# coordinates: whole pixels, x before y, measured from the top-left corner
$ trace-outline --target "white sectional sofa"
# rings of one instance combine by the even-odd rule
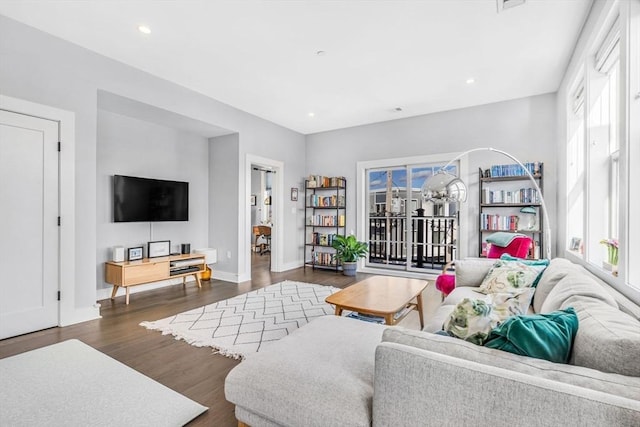
[[[475,345],[462,340],[429,332],[441,328],[442,321],[461,298],[474,292],[491,264],[474,261],[458,262],[456,268],[457,288],[445,300],[433,321],[422,331],[376,325],[347,318],[328,316],[316,319],[262,352],[250,356],[229,373],[225,386],[226,398],[236,405],[237,420],[252,426],[427,426],[431,425],[524,426],[639,426],[640,420],[640,308],[595,278],[584,269],[564,259],[554,259],[542,276],[532,302],[532,312],[541,313],[573,306],[581,323],[575,338],[570,364],[560,364]]]

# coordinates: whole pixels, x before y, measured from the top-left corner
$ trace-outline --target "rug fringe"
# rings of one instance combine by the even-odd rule
[[[231,351],[228,349],[217,346],[214,346],[207,342],[200,339],[187,337],[177,331],[173,331],[169,328],[156,325],[152,322],[145,321],[138,324],[150,330],[160,331],[164,335],[172,335],[177,340],[181,340],[196,347],[211,347],[213,354],[219,354],[223,356],[237,360],[243,360],[244,356],[243,354]]]

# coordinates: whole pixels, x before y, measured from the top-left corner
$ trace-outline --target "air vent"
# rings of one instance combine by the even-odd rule
[[[499,13],[503,11],[514,7],[519,6],[524,4],[526,0],[496,0],[497,4],[497,13]]]

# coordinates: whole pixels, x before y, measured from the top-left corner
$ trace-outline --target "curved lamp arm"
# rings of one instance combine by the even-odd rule
[[[428,180],[437,174],[446,173],[446,168],[450,166],[450,165],[464,156],[477,151],[488,151],[500,153],[514,161],[523,168],[540,197],[540,202],[545,226],[543,232],[544,247],[543,249],[547,259],[550,259],[551,255],[550,234],[550,224],[546,204],[541,190],[534,177],[528,169],[524,165],[522,162],[512,155],[502,150],[489,147],[482,147],[468,150],[460,154],[451,160],[435,174],[427,180],[423,186],[423,190],[427,185]]]

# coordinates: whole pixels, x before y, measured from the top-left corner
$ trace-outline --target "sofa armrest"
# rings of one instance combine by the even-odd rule
[[[373,407],[373,426],[403,425],[407,426],[446,425],[454,422],[458,425],[621,425],[637,425],[640,420],[640,402],[635,400],[560,382],[482,364],[397,343],[383,342],[376,349]]]

